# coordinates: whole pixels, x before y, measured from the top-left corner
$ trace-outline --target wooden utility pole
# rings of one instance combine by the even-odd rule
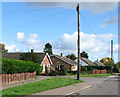
[[[111,62],[112,60],[111,65],[111,75],[113,71],[112,72],[113,65],[112,67],[113,63],[113,40],[111,40]]]
[[[78,60],[77,73],[77,80],[79,80],[80,70],[80,18],[79,7],[79,3],[76,8],[78,17]]]

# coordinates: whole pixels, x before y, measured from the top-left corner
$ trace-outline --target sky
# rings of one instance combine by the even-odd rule
[[[48,42],[52,45],[53,49],[53,53],[56,54],[60,55],[62,52],[64,56],[68,54],[75,54],[77,57],[77,33],[78,35],[77,28],[77,13],[76,9],[77,3],[66,3],[54,2],[44,3],[36,2],[38,3],[32,2],[3,2],[2,5],[2,41],[0,42],[4,43],[9,52],[26,52],[31,50],[29,49],[34,49],[34,51],[39,52],[43,52],[44,47],[47,42]],[[102,58],[106,57],[110,57],[110,41],[113,40],[114,42],[114,51],[113,56],[114,54],[114,59],[117,63],[118,59],[118,7],[117,3],[108,3],[92,2],[90,3],[86,2],[84,3],[80,3],[80,48],[81,52],[84,51],[88,53],[89,57],[90,60],[94,61],[98,59],[99,60]]]

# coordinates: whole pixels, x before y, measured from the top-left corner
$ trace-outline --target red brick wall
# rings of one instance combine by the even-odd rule
[[[108,72],[105,70],[93,70],[93,74],[106,74]]]
[[[50,69],[51,65],[50,62],[48,58],[48,56],[46,56],[41,65],[45,64],[46,67],[48,63],[49,65],[49,71],[50,73]],[[46,70],[42,71],[42,74],[46,73],[45,72],[45,71]]]
[[[8,74],[1,74],[2,79],[2,83],[3,85],[6,84],[17,83],[15,82],[22,81],[35,79],[36,75],[36,72],[33,73],[22,73]]]

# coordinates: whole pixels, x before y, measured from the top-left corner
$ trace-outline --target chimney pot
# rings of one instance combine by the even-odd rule
[[[62,54],[61,52],[61,56],[62,58]]]
[[[31,53],[35,52],[34,51],[34,49],[31,49]]]

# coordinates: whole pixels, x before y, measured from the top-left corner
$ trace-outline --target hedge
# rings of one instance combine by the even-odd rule
[[[2,58],[2,74],[6,74],[19,73],[32,72],[37,71],[38,76],[42,71],[42,68],[44,67],[40,66],[40,64],[29,61],[18,60],[5,58]]]
[[[81,66],[81,74],[92,74],[93,70],[95,69],[99,70],[103,70],[106,69],[108,74],[109,73],[111,72],[111,66]],[[68,71],[68,73],[77,74],[77,71]]]

